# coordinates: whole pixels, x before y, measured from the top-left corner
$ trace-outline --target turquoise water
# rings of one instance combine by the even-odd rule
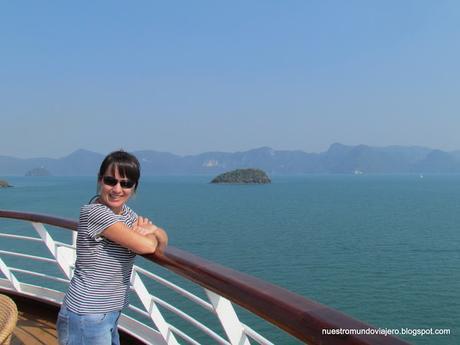
[[[298,177],[273,177],[272,185],[212,185],[207,183],[211,177],[147,177],[142,180],[138,193],[130,204],[138,213],[149,217],[169,232],[171,244],[208,259],[256,276],[328,305],[377,327],[392,329],[409,328],[413,329],[440,328],[450,329],[450,336],[407,336],[403,338],[415,344],[460,344],[460,211],[460,176],[435,175],[420,177],[416,175],[392,176],[329,176],[313,175]],[[0,208],[45,213],[66,217],[77,218],[80,205],[90,199],[95,192],[95,178],[11,177],[6,179],[16,187],[0,190]],[[298,344],[296,340],[273,333],[276,344]]]

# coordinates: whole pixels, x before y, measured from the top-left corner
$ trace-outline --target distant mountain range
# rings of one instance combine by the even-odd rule
[[[143,175],[212,175],[239,168],[259,168],[271,175],[283,175],[322,173],[343,174],[406,173],[460,173],[460,151],[448,152],[421,147],[390,146],[386,147],[372,147],[364,145],[350,146],[334,143],[327,151],[320,153],[308,153],[301,151],[282,151],[264,147],[243,152],[228,153],[222,152],[209,152],[196,155],[182,156],[164,152],[150,151],[139,151],[133,152],[141,162]],[[60,159],[43,158],[23,159],[5,156],[0,156],[0,176],[22,176],[35,169],[46,171],[55,176],[95,176],[104,155],[86,150],[78,150]]]

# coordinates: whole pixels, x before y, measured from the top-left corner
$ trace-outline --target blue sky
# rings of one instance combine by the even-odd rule
[[[263,146],[279,149],[296,149],[308,152],[323,152],[334,142],[377,146],[398,145],[420,145],[449,151],[460,149],[459,93],[460,89],[460,1],[339,1],[153,1],[107,1],[4,1],[0,3],[0,114],[2,122],[0,154],[21,157],[62,157],[79,148],[105,153],[121,147],[130,150],[152,149],[185,155],[209,151],[241,151]]]

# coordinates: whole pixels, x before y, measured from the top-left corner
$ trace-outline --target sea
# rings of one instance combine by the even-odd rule
[[[211,176],[183,176],[143,177],[137,192],[129,204],[139,214],[149,218],[168,232],[171,245],[204,258],[279,285],[305,297],[329,306],[376,327],[394,334],[413,344],[460,344],[460,175],[329,175],[273,176],[270,185],[210,185]],[[80,206],[96,194],[96,179],[92,177],[3,177],[15,187],[0,189],[0,209],[43,213],[77,220]],[[238,308],[242,320],[276,344],[301,344],[296,340]],[[149,269],[169,275],[149,262]],[[214,344],[213,340],[207,338],[199,343]],[[140,258],[139,265],[148,264]],[[188,284],[178,279],[177,284]]]

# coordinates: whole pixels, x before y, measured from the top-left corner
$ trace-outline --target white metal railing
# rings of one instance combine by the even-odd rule
[[[201,344],[198,340],[184,330],[168,322],[168,316],[162,310],[166,310],[202,332],[215,344],[230,345],[250,345],[250,339],[259,344],[274,345],[270,341],[240,321],[231,302],[227,299],[207,289],[203,288],[209,302],[176,284],[141,267],[135,265],[131,277],[131,289],[137,296],[141,303],[141,307],[130,304],[127,308],[140,317],[133,317],[123,313],[119,322],[119,327],[126,332],[139,339],[151,344],[164,344],[173,345],[185,342],[194,345]],[[50,254],[51,258],[22,253],[12,250],[0,250],[0,270],[5,277],[0,279],[0,286],[6,289],[61,304],[64,296],[64,292],[36,284],[29,284],[19,279],[17,273],[59,283],[68,284],[72,276],[76,254],[75,248],[76,238],[76,233],[72,233],[72,244],[56,241],[42,223],[30,222],[39,236],[37,237],[0,233],[0,237],[29,242],[41,242]],[[151,293],[147,287],[153,283],[159,284],[192,302],[196,305],[215,316],[222,328],[220,334],[186,312]],[[60,277],[27,269],[6,265],[5,257],[16,257],[24,261],[41,262],[57,266],[65,277]],[[139,321],[141,317],[150,319],[150,324]]]

